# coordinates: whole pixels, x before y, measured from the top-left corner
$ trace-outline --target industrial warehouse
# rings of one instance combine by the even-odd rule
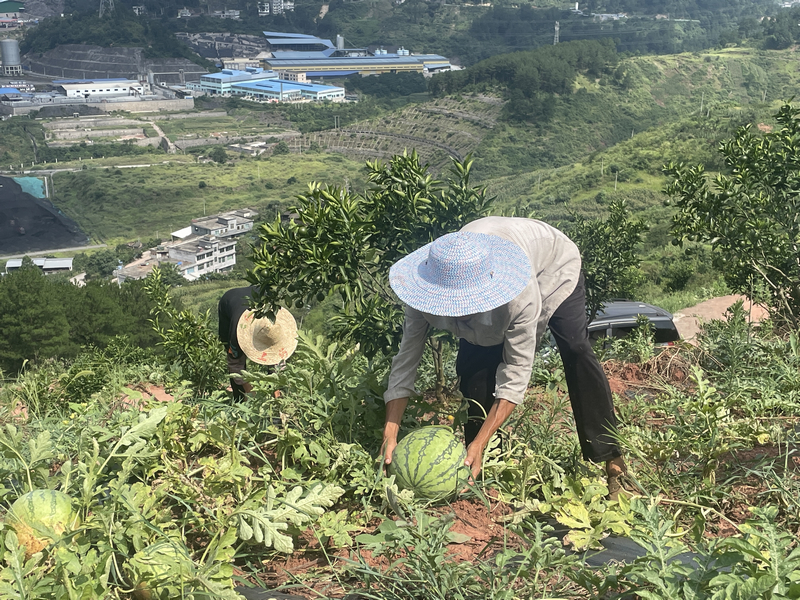
[[[339,102],[344,100],[345,92],[343,87],[315,84],[307,81],[305,73],[282,73],[249,67],[243,71],[224,68],[220,73],[209,74],[202,77],[200,82],[187,84],[187,88],[196,94],[225,95],[238,95],[252,100],[273,102],[330,101]]]
[[[352,48],[346,46],[343,36],[337,35],[335,44],[329,40],[306,34],[264,31],[264,39],[253,36],[218,34],[183,34],[178,36],[196,51],[207,58],[216,59],[222,67],[232,70],[241,70],[251,67],[259,67],[266,71],[285,73],[301,73],[310,78],[343,77],[354,75],[366,76],[387,73],[417,72],[427,76],[439,72],[453,69],[448,58],[433,54],[416,54],[400,46],[393,53],[383,48]],[[230,53],[226,58],[221,52]]]
[[[284,72],[304,73],[309,77],[339,77],[358,74],[363,76],[390,73],[414,72],[426,74],[452,69],[449,60],[443,56],[428,54],[414,54],[401,47],[393,54],[381,49],[371,52],[365,48],[345,48],[343,36],[337,36],[336,45],[327,40],[312,36],[265,31],[269,55],[261,60],[263,68]]]

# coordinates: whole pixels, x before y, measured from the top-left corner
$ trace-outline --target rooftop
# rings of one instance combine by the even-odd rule
[[[232,86],[238,89],[245,89],[259,91],[287,92],[297,90],[304,90],[312,92],[320,92],[331,91],[335,89],[343,89],[332,86],[273,79],[256,81],[237,83]]]
[[[33,258],[32,260],[33,264],[46,270],[53,270],[66,269],[71,270],[73,265],[73,258],[64,258],[60,259],[54,258]],[[14,259],[9,259],[6,263],[6,270],[10,269],[21,268],[23,260],[22,258],[18,258]]]
[[[85,84],[89,83],[112,82],[134,82],[138,83],[138,81],[125,78],[109,78],[107,79],[68,79],[54,80],[53,83],[58,85],[71,84]]]

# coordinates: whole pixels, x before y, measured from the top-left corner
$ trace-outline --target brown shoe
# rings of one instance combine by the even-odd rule
[[[607,483],[608,491],[607,500],[612,501],[618,501],[620,496],[624,495],[627,499],[636,496],[641,496],[643,493],[643,489],[633,477],[629,476],[626,471],[616,475],[607,475]]]

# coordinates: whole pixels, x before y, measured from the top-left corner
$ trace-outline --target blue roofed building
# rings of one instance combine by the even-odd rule
[[[287,57],[287,53],[280,53],[280,58],[265,58],[262,63],[265,67],[275,71],[304,72],[308,77],[345,76],[354,74],[369,75],[409,72],[428,73],[443,70],[450,70],[451,66],[448,59],[439,55],[423,54],[418,55],[382,54],[370,56],[351,56],[309,57],[305,56]]]
[[[218,73],[204,75],[200,81],[187,84],[188,88],[198,93],[245,96],[245,98],[257,101],[282,102],[315,101],[344,101],[345,91],[343,87],[315,84],[307,81],[304,73],[280,73],[269,70],[249,68],[244,71],[226,69]]]
[[[244,70],[224,69],[220,72],[207,74],[202,76],[199,82],[191,82],[187,84],[187,88],[196,92],[214,95],[218,94],[223,95],[232,93],[232,86],[237,83],[248,82],[278,78],[277,74],[270,70],[265,70],[259,67],[255,68],[249,67]]]
[[[357,74],[364,76],[386,73],[418,72],[426,75],[452,69],[449,59],[439,55],[429,54],[414,54],[401,47],[394,53],[389,53],[382,48],[372,52],[365,48],[345,48],[345,40],[341,35],[337,35],[335,46],[331,41],[314,36],[304,34],[264,31],[270,56],[261,59],[261,66],[277,72],[290,73],[302,73],[309,77],[339,77]]]
[[[237,83],[232,86],[234,94],[248,97],[254,100],[271,102],[326,101],[339,102],[344,101],[345,91],[344,87],[323,85],[305,82],[276,79]]]
[[[294,33],[264,31],[269,51],[291,50],[300,51],[322,51],[328,49],[335,49],[333,43],[329,40],[310,35]]]

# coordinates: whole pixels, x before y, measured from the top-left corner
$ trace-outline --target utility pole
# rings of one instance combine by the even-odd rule
[[[114,0],[100,0],[99,17],[102,18],[106,12],[113,12],[115,7],[114,6]]]
[[[700,114],[702,114],[704,101],[704,92],[703,92],[701,97]]]
[[[553,44],[555,45],[559,43],[559,32],[560,26],[559,21],[555,21],[555,27],[554,40]]]

